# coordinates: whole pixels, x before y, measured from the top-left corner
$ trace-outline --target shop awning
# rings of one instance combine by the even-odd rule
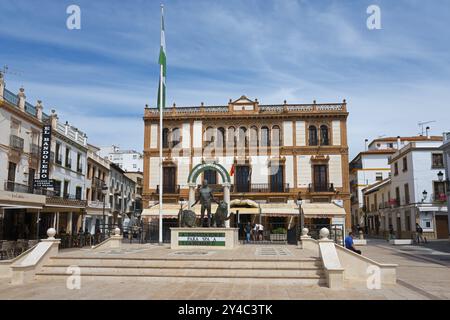
[[[0,203],[0,208],[5,209],[43,209],[43,206],[24,205],[20,205],[6,204]]]
[[[240,215],[247,214],[252,214],[256,215],[260,213],[259,210],[259,208],[243,207],[232,207],[230,211],[236,214],[238,210]]]
[[[273,216],[288,216],[297,215],[299,214],[299,210],[295,203],[270,203],[266,204],[261,204],[261,213],[262,215]]]
[[[163,204],[163,208],[162,213],[164,218],[171,218],[178,217],[180,206],[179,204]],[[155,205],[150,208],[144,209],[142,212],[142,216],[151,217],[158,217],[159,215],[159,205]]]
[[[418,206],[419,211],[422,212],[447,212],[448,210],[447,206]]]
[[[312,217],[310,218],[316,217],[320,218],[321,217],[330,217],[345,216],[346,214],[345,209],[333,203],[303,203],[302,207],[305,217]]]

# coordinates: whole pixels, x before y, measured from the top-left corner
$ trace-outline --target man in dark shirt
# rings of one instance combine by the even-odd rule
[[[345,247],[350,250],[359,254],[361,254],[361,251],[356,249],[355,250],[353,239],[353,232],[349,232],[349,234],[345,239]]]

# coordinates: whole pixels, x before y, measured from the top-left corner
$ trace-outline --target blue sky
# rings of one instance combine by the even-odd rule
[[[449,0],[424,1],[412,0],[325,0],[321,1],[305,0],[167,0],[165,17],[168,64],[167,94],[168,104],[187,105],[211,104],[222,105],[245,94],[251,99],[258,98],[262,104],[290,103],[337,102],[347,99],[350,113],[348,124],[350,152],[352,156],[364,148],[364,140],[380,136],[414,135],[419,132],[418,121],[437,120],[432,125],[432,134],[440,135],[444,131],[450,131],[450,65]],[[29,101],[43,100],[45,110],[56,109],[60,118],[87,132],[90,142],[97,145],[115,144],[122,147],[143,150],[143,109],[145,104],[155,105],[159,72],[158,64],[160,16],[159,1],[141,0],[120,1],[110,0],[83,1],[45,0],[0,0],[0,66],[7,65],[13,73],[6,75],[7,88],[16,93],[23,84]],[[66,9],[71,3],[81,6],[81,30],[66,29]],[[371,3],[381,7],[382,30],[368,30],[366,9]]]

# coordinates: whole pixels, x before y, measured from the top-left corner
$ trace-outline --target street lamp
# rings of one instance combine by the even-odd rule
[[[426,190],[424,190],[422,194],[423,196],[422,202],[424,202],[426,199],[428,194]]]
[[[105,183],[102,185],[103,203],[103,239],[105,235],[105,226],[106,222],[105,213],[105,206],[107,191],[108,193],[108,188],[106,184]]]
[[[303,201],[301,197],[301,192],[298,193],[297,203],[299,210],[299,234],[300,236],[302,229],[303,231],[304,225],[304,218],[302,209],[302,205]],[[297,240],[298,242],[298,239]]]
[[[440,172],[437,174],[439,182],[443,182],[444,174],[442,171],[438,171]]]

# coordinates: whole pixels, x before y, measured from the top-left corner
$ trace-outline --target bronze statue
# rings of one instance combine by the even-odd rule
[[[200,200],[201,206],[201,226],[203,226],[205,211],[207,212],[208,222],[208,227],[211,227],[211,202],[220,203],[216,200],[215,200],[213,195],[212,190],[208,185],[208,181],[204,179],[201,187],[199,191],[199,197],[193,205],[194,207]]]
[[[180,209],[178,215],[179,227],[188,227],[190,228],[195,227],[196,223],[196,215],[194,211],[190,210],[184,210]]]
[[[214,215],[215,226],[218,228],[224,228],[225,226],[225,221],[229,220],[231,218],[232,212],[228,217],[228,206],[226,202],[224,201],[220,201],[215,214]]]

